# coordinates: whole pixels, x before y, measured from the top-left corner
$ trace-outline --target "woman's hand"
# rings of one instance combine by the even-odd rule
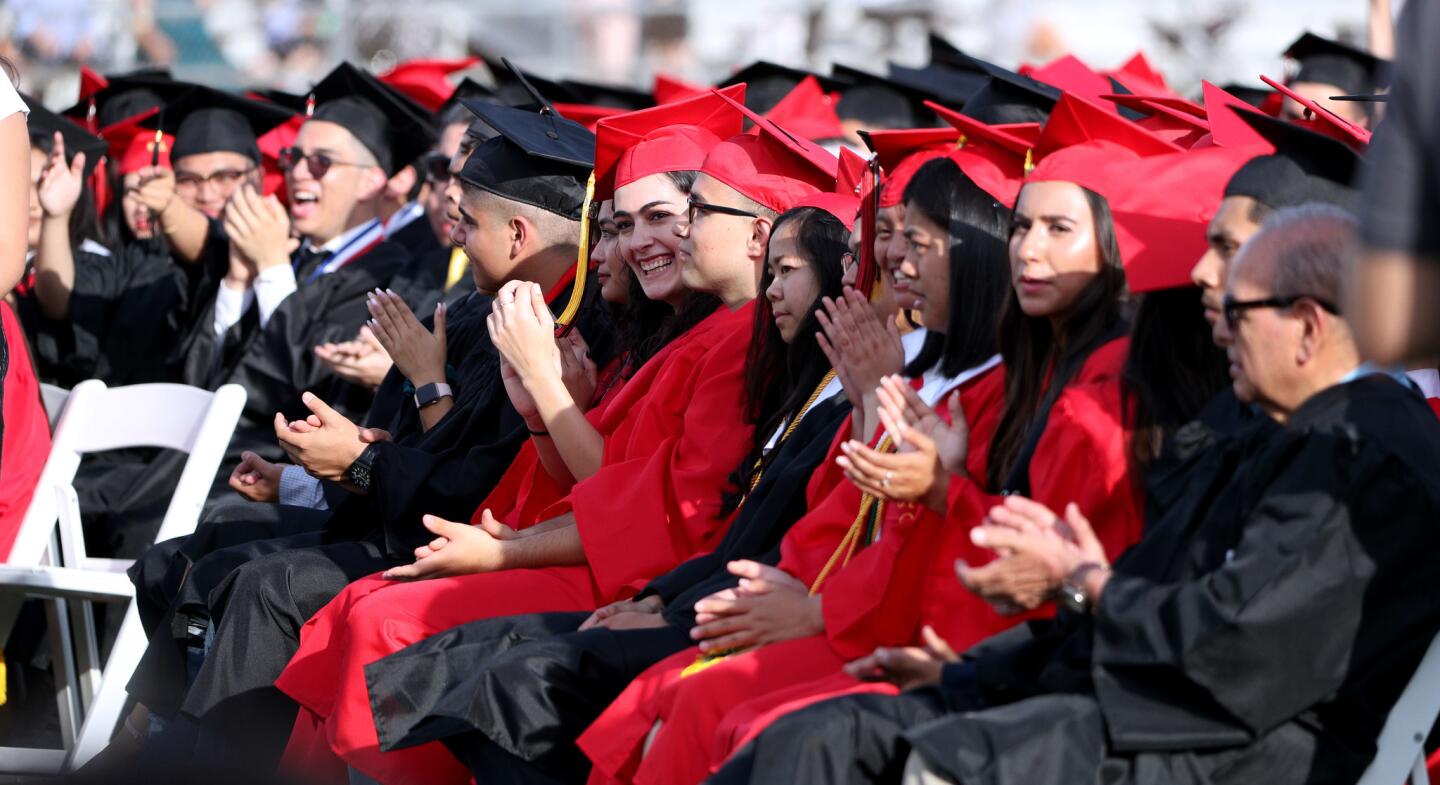
[[[897,326],[892,319],[883,325],[863,296],[848,287],[840,299],[822,298],[823,309],[816,314],[822,329],[816,340],[829,360],[854,408],[861,411],[885,376],[900,373],[904,365],[904,351]]]
[[[86,155],[82,152],[77,153],[68,165],[65,160],[65,148],[62,134],[57,131],[54,135],[53,147],[45,165],[38,187],[39,202],[46,218],[59,219],[68,219],[83,192]]]
[[[720,592],[698,601],[695,606],[697,626],[690,632],[702,651],[706,653],[746,648],[822,633],[824,628],[820,597],[811,595],[803,583],[780,569],[746,559],[728,564],[729,572],[742,578],[737,588]]]
[[[587,410],[593,401],[598,382],[598,369],[590,356],[588,346],[577,329],[572,329],[564,336],[556,339],[558,344],[562,379],[572,401],[583,410]]]
[[[656,595],[650,595],[640,600],[622,600],[600,607],[579,626],[578,631],[599,627],[611,629],[629,629],[644,626],[663,627],[666,623],[660,613],[663,608],[663,601]],[[647,617],[651,624],[637,617]]]
[[[512,281],[504,285],[496,296],[487,324],[493,344],[502,357],[512,368],[519,380],[534,392],[537,385],[559,381],[562,377],[561,352],[554,334],[554,320],[539,285],[522,281]]]
[[[383,349],[387,352],[401,372],[416,388],[433,383],[442,383],[446,381],[445,367],[447,355],[446,338],[446,307],[444,301],[436,305],[433,331],[426,330],[400,296],[390,291],[377,290],[369,297],[368,308],[373,318],[368,325]]]
[[[968,420],[964,412],[960,393],[952,390],[947,403],[951,423],[947,425],[937,412],[920,398],[917,392],[899,376],[890,376],[883,380],[877,393],[880,420],[894,441],[898,451],[922,451],[932,453],[948,473],[966,476],[969,442]]]
[[[504,569],[505,541],[495,537],[481,527],[449,521],[427,514],[422,520],[427,529],[436,535],[436,539],[416,550],[416,560],[413,564],[396,567],[386,571],[383,577],[393,580],[419,580],[479,573]]]
[[[944,665],[960,661],[959,657],[947,643],[928,625],[921,630],[925,646],[917,647],[878,648],[872,654],[847,664],[844,670],[851,676],[862,681],[888,682],[906,690],[939,683]]]

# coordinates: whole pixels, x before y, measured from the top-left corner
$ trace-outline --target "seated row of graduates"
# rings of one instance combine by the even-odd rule
[[[851,728],[820,734],[801,756],[794,714],[767,747],[767,724],[823,697],[896,688],[857,680],[845,663],[891,647],[927,644],[932,677],[945,650],[1000,650],[995,659],[944,669],[948,689],[982,691],[997,705],[1055,692],[1070,698],[994,721],[1013,736],[962,737],[958,782],[990,763],[986,748],[1020,756],[1030,734],[1053,742],[1039,769],[1003,768],[994,780],[1127,762],[1137,782],[1156,766],[1184,780],[1275,763],[1280,781],[1301,781],[1322,747],[1333,772],[1363,769],[1386,710],[1440,623],[1418,564],[1440,496],[1437,423],[1421,400],[1389,376],[1364,374],[1304,401],[1267,401],[1243,383],[1227,385],[1223,346],[1234,338],[1224,265],[1270,209],[1346,198],[1356,156],[1348,147],[1282,121],[1244,113],[1275,153],[1216,148],[1154,155],[1150,133],[1068,93],[1052,111],[1077,119],[1019,133],[953,113],[951,139],[892,159],[871,238],[855,220],[863,169],[742,109],[743,87],[602,120],[595,136],[552,113],[467,102],[493,134],[452,158],[455,231],[481,293],[437,310],[432,332],[395,295],[375,289],[365,303],[397,366],[380,388],[366,429],[312,393],[304,417],[277,417],[273,430],[293,467],[248,460],[235,482],[269,501],[216,508],[194,536],[150,549],[132,572],[152,640],[130,690],[152,716],[147,750],[217,750],[225,765],[344,780],[346,766],[377,781],[698,782],[759,733],[716,781],[863,781],[893,778],[903,710],[855,748]],[[1052,523],[1059,510],[1112,584],[1100,611],[1065,611],[1052,625],[1048,590],[999,613],[982,598],[1011,565],[971,534],[983,520]],[[1199,261],[1178,256],[1164,234],[1205,228],[1165,210],[1180,197],[1151,180],[1162,171],[1211,202],[1214,249]],[[591,168],[600,240],[589,250],[581,230]],[[573,269],[581,248],[598,267],[600,303]],[[972,708],[940,697],[911,712],[917,721]],[[899,335],[906,311],[927,326]],[[1315,315],[1327,337],[1343,323]]]

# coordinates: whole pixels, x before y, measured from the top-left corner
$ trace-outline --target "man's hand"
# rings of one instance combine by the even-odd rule
[[[716,593],[697,602],[695,606],[697,626],[691,632],[692,639],[700,641],[699,648],[706,653],[752,647],[821,633],[824,628],[820,597],[810,595],[808,588],[794,577],[776,568],[745,559],[727,564],[730,573],[742,577],[738,588]]]
[[[275,421],[275,432],[280,445],[296,464],[318,479],[342,482],[346,472],[364,450],[367,442],[361,439],[361,428],[331,408],[311,392],[302,394],[302,400],[312,413],[312,417],[290,424],[278,412]]]
[[[1056,588],[1082,565],[1090,563],[1108,567],[1108,558],[1093,529],[1074,503],[1067,505],[1066,516],[1063,520],[1043,505],[1021,496],[1007,496],[1002,505],[992,508],[984,524],[971,530],[971,539],[974,544],[994,550],[1004,555],[1027,556],[1044,572],[1045,579],[1052,588]]]
[[[270,462],[250,451],[244,451],[242,455],[242,459],[230,476],[228,483],[231,488],[250,501],[274,503],[279,501],[280,478],[284,465]]]
[[[85,152],[77,153],[70,164],[66,165],[64,140],[59,131],[54,133],[53,147],[45,165],[38,187],[38,198],[45,217],[55,219],[68,219],[83,192],[84,180]]]
[[[436,305],[433,331],[426,330],[401,297],[391,292],[376,289],[369,298],[368,307],[372,317],[369,327],[380,344],[393,360],[400,371],[416,388],[433,383],[442,383],[446,381],[445,369],[447,350],[445,329],[447,310],[443,301]]]
[[[878,648],[872,654],[847,664],[844,670],[851,676],[862,681],[888,682],[906,690],[939,683],[944,665],[958,661],[959,657],[944,640],[939,637],[928,624],[921,630],[925,645],[921,647]]]
[[[505,568],[505,542],[497,539],[480,527],[449,521],[427,514],[422,520],[426,528],[437,536],[436,540],[416,551],[417,559],[413,564],[392,568],[384,573],[385,578],[393,580],[419,580],[489,572]]]
[[[1035,609],[1049,601],[1058,586],[1053,580],[1047,565],[1030,555],[1017,553],[999,558],[979,567],[973,567],[960,560],[955,563],[956,576],[967,589],[988,603],[1001,615],[1013,615]]]
[[[596,609],[579,627],[578,632],[597,627],[604,627],[612,629],[622,628],[613,626],[613,620],[623,616],[641,616],[652,617],[659,622],[651,626],[663,626],[665,623],[659,612],[663,609],[663,603],[657,595],[651,595],[639,600],[620,600]]]
[[[226,208],[224,225],[231,242],[259,273],[272,267],[290,264],[291,257],[299,242],[290,236],[290,222],[287,212],[274,195],[262,196],[251,184],[245,183],[235,192]]]
[[[174,172],[168,168],[156,167],[148,167],[140,170],[140,184],[138,190],[138,199],[154,214],[159,217],[170,207],[175,196],[176,182]]]

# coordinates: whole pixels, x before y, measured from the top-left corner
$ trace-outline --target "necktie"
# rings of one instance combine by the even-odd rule
[[[296,276],[297,280],[303,284],[309,281],[316,271],[331,255],[329,251],[308,246],[298,251],[295,262]]]

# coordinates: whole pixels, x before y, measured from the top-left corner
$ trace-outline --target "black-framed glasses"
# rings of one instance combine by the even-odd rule
[[[318,180],[323,178],[330,168],[336,166],[362,166],[355,162],[338,161],[323,153],[307,153],[295,147],[287,147],[280,151],[277,161],[280,169],[285,172],[291,172],[303,159],[312,177]]]
[[[432,152],[423,156],[420,161],[422,174],[426,181],[434,185],[447,185],[450,177],[450,158],[439,152]]]
[[[1227,294],[1222,301],[1222,313],[1228,327],[1233,331],[1236,327],[1241,317],[1246,311],[1265,308],[1289,308],[1302,300],[1309,299],[1331,314],[1340,315],[1341,311],[1338,306],[1324,299],[1308,295],[1281,296],[1245,301],[1235,299]]]
[[[198,190],[206,184],[222,189],[230,187],[255,171],[255,166],[243,169],[221,169],[205,175],[188,172],[177,172],[175,179],[176,189],[187,190]]]
[[[688,199],[687,221],[693,225],[698,213],[707,212],[741,217],[758,218],[758,214],[738,208],[702,202],[692,197]]]

